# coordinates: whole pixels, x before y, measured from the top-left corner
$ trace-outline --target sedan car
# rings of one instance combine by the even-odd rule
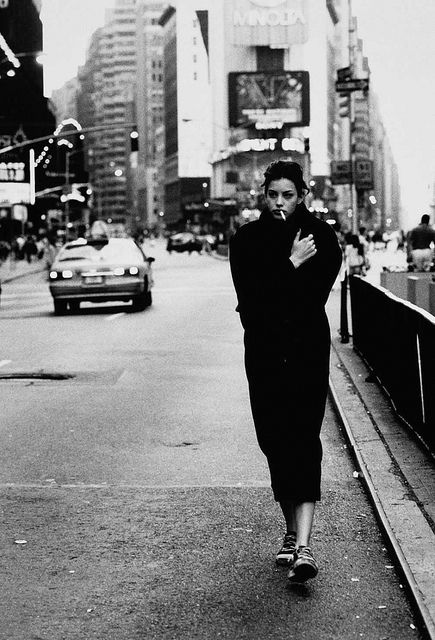
[[[49,288],[53,298],[55,315],[66,313],[68,306],[71,311],[77,311],[81,302],[132,301],[134,310],[140,311],[151,305],[153,280],[151,264],[155,259],[151,257],[147,258],[137,243],[131,238],[81,238],[65,244],[58,253],[49,272]]]
[[[173,251],[177,252],[181,252],[188,251],[190,255],[194,251],[196,251],[200,254],[203,248],[203,244],[193,233],[187,232],[183,232],[172,235],[168,238],[167,245],[167,250],[170,254]]]

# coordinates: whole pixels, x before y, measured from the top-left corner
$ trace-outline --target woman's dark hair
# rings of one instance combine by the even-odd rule
[[[264,173],[264,178],[263,186],[266,194],[271,181],[286,178],[290,180],[294,183],[298,196],[302,197],[307,194],[309,190],[304,180],[302,168],[298,163],[290,161],[278,160],[273,162],[269,165]]]

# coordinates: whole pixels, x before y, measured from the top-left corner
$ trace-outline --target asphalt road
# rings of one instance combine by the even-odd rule
[[[278,640],[423,638],[360,481],[353,476],[354,468],[332,409],[328,407],[323,433],[324,455],[323,499],[318,508],[312,543],[322,569],[317,579],[303,587],[287,587],[284,570],[275,568],[274,557],[283,533],[281,516],[271,497],[266,466],[254,437],[243,370],[242,332],[238,322],[227,262],[207,256],[167,255],[160,244],[146,249],[156,257],[154,305],[141,313],[130,313],[126,305],[86,306],[76,315],[55,317],[43,273],[4,285],[0,318],[2,341],[0,373],[62,373],[74,376],[64,381],[25,379],[0,380],[0,503],[3,525],[1,532],[0,638],[6,640],[69,639],[127,640],[212,639]]]

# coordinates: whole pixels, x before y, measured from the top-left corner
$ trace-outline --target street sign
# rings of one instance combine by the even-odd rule
[[[336,92],[341,93],[350,93],[354,91],[367,91],[369,88],[369,82],[368,78],[364,79],[351,79],[343,81],[336,81],[335,85],[336,89]]]
[[[352,72],[351,68],[350,66],[338,69],[337,70],[337,81],[340,82],[346,81],[346,80],[351,78]]]
[[[352,167],[350,161],[331,161],[331,184],[352,184]]]
[[[355,185],[357,189],[366,190],[373,189],[373,161],[364,159],[356,159],[354,163],[355,181]]]

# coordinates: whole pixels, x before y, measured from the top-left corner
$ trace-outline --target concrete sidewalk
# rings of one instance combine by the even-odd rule
[[[435,465],[433,458],[397,418],[384,392],[370,377],[370,371],[352,347],[352,342],[342,345],[339,334],[340,302],[340,291],[336,288],[331,294],[328,304],[332,339],[330,385],[331,396],[344,428],[351,448],[381,525],[389,539],[422,617],[430,638],[435,638]]]
[[[17,260],[9,258],[0,264],[0,282],[5,283],[28,275],[46,270],[46,263],[44,259],[33,261],[29,263],[25,260]]]

